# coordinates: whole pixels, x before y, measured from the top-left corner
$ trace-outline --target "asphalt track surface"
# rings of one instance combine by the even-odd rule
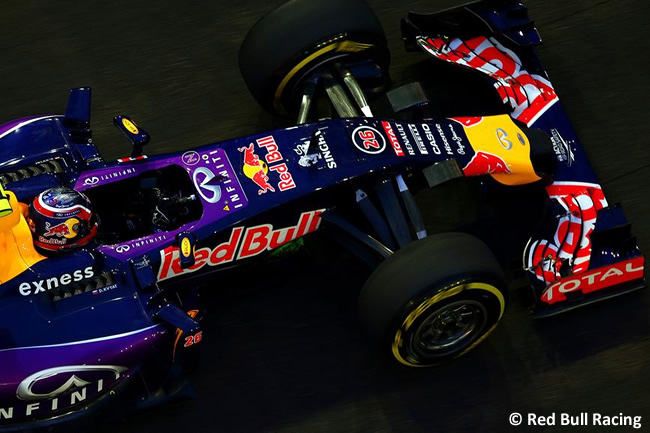
[[[97,432],[379,432],[636,431],[631,427],[509,427],[508,414],[593,413],[642,416],[642,431],[650,429],[650,292],[643,291],[547,320],[533,322],[516,296],[496,333],[478,348],[458,361],[430,370],[408,370],[392,364],[368,347],[354,316],[353,293],[364,277],[345,275],[356,270],[348,264],[309,264],[284,268],[249,276],[261,288],[224,296],[209,316],[202,364],[194,379],[196,398],[155,408],[95,428]],[[281,0],[223,2],[169,1],[53,2],[35,0],[3,4],[0,14],[0,119],[7,120],[31,114],[63,112],[69,87],[92,85],[94,139],[107,159],[127,155],[130,149],[111,124],[113,114],[127,112],[154,137],[149,153],[176,150],[261,130],[279,123],[255,105],[237,71],[237,50],[248,28]],[[649,185],[650,89],[647,54],[650,50],[649,4],[643,0],[538,0],[527,4],[546,43],[540,49],[541,57],[601,179],[610,202],[622,202],[643,250],[650,251]],[[400,1],[370,0],[385,28],[393,52],[392,77],[405,78],[415,55],[403,52],[399,38],[399,19],[409,10],[432,11],[459,3],[452,1]]]

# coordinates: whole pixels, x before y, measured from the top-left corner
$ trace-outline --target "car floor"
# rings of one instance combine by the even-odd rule
[[[514,295],[503,322],[488,340],[464,357],[433,369],[404,369],[372,350],[355,318],[355,294],[368,271],[355,262],[336,260],[327,264],[300,257],[287,264],[254,268],[235,283],[214,279],[201,364],[193,379],[195,397],[115,419],[109,426],[92,426],[93,431],[148,432],[480,432],[535,431],[508,425],[511,412],[547,415],[554,413],[643,416],[643,426],[650,425],[650,291],[641,291],[551,318],[533,321],[520,298]],[[256,106],[237,70],[237,48],[250,25],[282,1],[198,2],[151,1],[61,2],[15,2],[3,6],[0,22],[1,82],[0,119],[7,120],[31,114],[63,112],[69,87],[92,85],[94,139],[107,159],[129,154],[128,145],[111,126],[112,115],[125,112],[152,134],[151,154],[177,150],[270,128],[282,124]],[[530,0],[528,6],[545,42],[539,53],[598,173],[610,202],[622,202],[642,250],[650,252],[650,176],[648,103],[650,95],[647,55],[650,50],[649,2],[641,0]],[[424,57],[401,50],[399,20],[408,10],[431,11],[461,3],[449,0],[413,1],[370,0],[385,28],[393,54],[392,75],[396,81],[406,80],[409,68]],[[633,431],[632,427],[565,427],[557,425],[542,431]],[[220,293],[232,283],[241,289],[255,285],[257,289]],[[444,205],[432,200],[429,205],[444,213]]]

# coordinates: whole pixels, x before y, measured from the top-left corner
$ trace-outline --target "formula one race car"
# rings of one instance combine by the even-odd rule
[[[411,14],[401,23],[406,48],[430,53],[428,78],[387,92],[389,55],[380,22],[363,0],[290,1],[262,19],[247,35],[240,52],[240,69],[253,96],[270,112],[297,115],[298,121],[289,127],[212,144],[177,153],[147,157],[141,153],[150,136],[127,116],[116,116],[114,123],[133,145],[133,155],[114,162],[104,162],[90,137],[90,88],[72,89],[65,114],[22,118],[0,127],[0,431],[19,431],[55,425],[109,405],[154,402],[178,392],[192,367],[202,340],[199,288],[220,272],[227,272],[318,230],[330,236],[375,269],[358,296],[361,319],[381,349],[406,366],[429,366],[460,356],[478,345],[494,330],[505,311],[508,294],[502,263],[483,240],[464,232],[429,233],[415,194],[448,182],[468,182],[490,196],[539,191],[546,195],[544,215],[528,233],[521,267],[529,279],[535,316],[546,316],[644,287],[644,262],[621,208],[609,204],[534,49],[541,39],[519,0],[485,0],[434,14]],[[455,115],[427,95],[427,86],[441,82],[449,71],[466,82],[466,88],[480,88],[488,103],[470,101]],[[85,202],[64,209],[65,201],[51,192],[62,186],[78,192]],[[81,232],[80,212],[93,221],[82,246],[66,247]],[[36,210],[49,218],[40,226],[33,221]],[[374,117],[384,104],[393,114]],[[518,227],[511,226],[500,238],[514,236]]]

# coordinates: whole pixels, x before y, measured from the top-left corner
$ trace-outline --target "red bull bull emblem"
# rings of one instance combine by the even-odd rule
[[[70,239],[73,238],[77,235],[79,227],[79,221],[75,218],[70,218],[64,222],[53,226],[48,222],[45,223],[45,228],[47,231],[42,235],[45,237],[51,237],[55,236],[60,238],[63,237]]]
[[[277,173],[280,180],[277,185],[280,192],[297,187],[286,163],[280,162],[284,159],[272,135],[256,140],[257,145],[268,150],[262,161],[255,151],[254,143],[237,149],[244,154],[242,170],[245,176],[252,180],[259,188],[258,195],[264,194],[268,191],[275,192],[276,190],[270,182],[268,174],[269,170]]]
[[[475,154],[467,165],[463,169],[465,176],[475,176],[489,174],[506,174],[511,172],[505,160],[497,155],[483,151],[477,151]]]

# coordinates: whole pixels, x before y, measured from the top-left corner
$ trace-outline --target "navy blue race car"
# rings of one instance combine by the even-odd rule
[[[90,127],[90,88],[72,89],[65,114],[27,117],[0,126],[0,432],[55,426],[114,404],[132,407],[156,403],[179,392],[196,363],[202,340],[200,292],[220,272],[229,272],[318,230],[336,240],[374,270],[359,294],[359,316],[381,350],[405,366],[430,366],[461,356],[482,342],[493,331],[506,311],[509,280],[489,241],[461,231],[430,234],[416,194],[449,182],[470,182],[485,194],[539,193],[545,211],[528,234],[519,269],[528,279],[534,317],[548,316],[644,287],[644,260],[620,207],[609,203],[534,48],[542,41],[519,0],[484,0],[433,14],[411,14],[401,22],[406,49],[428,53],[428,78],[389,90],[389,55],[380,22],[363,0],[292,1],[261,19],[246,36],[240,52],[240,68],[247,85],[262,107],[274,113],[297,116],[291,126],[164,155],[147,156],[142,153],[150,135],[126,115],[115,116],[114,125],[133,143],[133,154],[116,161],[104,161],[94,144]],[[470,102],[453,116],[429,93],[430,86],[455,88],[445,77],[450,74],[482,89],[489,103]],[[501,240],[515,234],[514,226],[498,233]]]

